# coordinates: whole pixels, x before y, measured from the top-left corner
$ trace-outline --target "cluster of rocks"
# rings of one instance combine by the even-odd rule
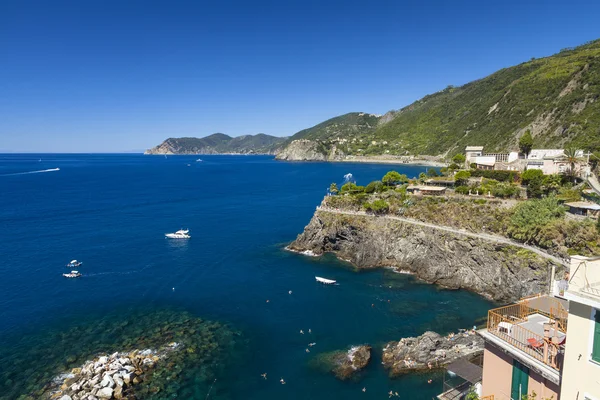
[[[339,351],[328,353],[330,370],[338,379],[343,380],[354,378],[356,374],[365,368],[368,364],[371,358],[371,346],[368,345],[352,346],[348,351]]]
[[[175,350],[180,346],[176,343],[172,343],[159,350],[135,350],[131,352],[116,352],[110,355],[102,355],[92,360],[88,361],[79,368],[75,368],[69,373],[62,374],[53,380],[54,389],[50,398],[61,400],[96,400],[119,399],[135,399],[133,392],[133,386],[141,383],[144,379],[144,374],[153,368],[159,360],[163,359],[170,352]]]
[[[442,336],[435,332],[427,331],[422,336],[405,338],[397,342],[389,342],[383,350],[382,363],[389,371],[391,376],[399,375],[407,372],[439,368],[444,366],[460,358],[466,357],[470,358],[482,353],[484,346],[484,340],[472,331],[468,331]]]

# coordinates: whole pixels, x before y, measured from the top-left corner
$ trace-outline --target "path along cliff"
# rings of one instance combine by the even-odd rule
[[[546,291],[550,281],[551,266],[556,265],[556,273],[563,273],[564,261],[541,250],[503,237],[484,233],[475,233],[394,216],[377,216],[363,212],[338,210],[318,207],[310,222],[288,249],[297,252],[310,251],[318,255],[330,252],[360,269],[390,267],[399,272],[411,273],[421,280],[452,289],[468,289],[496,301],[513,301],[525,296]]]

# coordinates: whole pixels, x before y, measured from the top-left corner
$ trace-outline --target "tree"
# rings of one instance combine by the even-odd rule
[[[430,177],[437,177],[438,175],[437,171],[433,168],[429,168],[427,171],[427,175]]]
[[[456,170],[460,169],[460,166],[458,164],[454,163],[453,163],[448,166],[448,170]]]
[[[522,154],[523,153],[527,157],[531,151],[531,150],[533,146],[533,139],[531,133],[532,132],[528,129],[521,137],[519,140],[519,148]]]
[[[366,203],[365,202],[364,207],[367,211],[371,211],[376,214],[380,214],[387,213],[389,210],[389,204],[380,198],[379,200],[376,200],[372,203]]]
[[[578,156],[578,150],[574,147],[569,147],[564,150],[564,159],[569,165],[569,169],[567,175],[571,177],[571,178],[574,183],[577,173],[576,164],[584,160]]]
[[[421,182],[425,182],[428,178],[428,176],[423,172],[421,172],[418,177],[418,180]]]
[[[390,186],[395,184],[408,182],[408,177],[395,171],[388,171],[390,172],[386,173],[382,179],[382,182],[387,185]]]
[[[527,187],[527,197],[530,198],[541,198],[544,193],[542,185],[543,185],[543,175],[541,176],[535,176],[528,180]]]
[[[565,208],[559,204],[557,199],[552,196],[543,199],[526,201],[521,203],[514,207],[514,211],[509,223],[508,230],[509,236],[518,240],[525,242],[534,241],[544,226],[553,221],[563,217],[565,213]]]
[[[600,216],[598,216],[596,226],[597,231],[600,235]]]
[[[339,192],[338,188],[336,183],[332,183],[329,188],[329,192],[335,195],[336,194]]]
[[[453,163],[461,165],[464,165],[466,158],[464,154],[459,153],[452,157],[452,159],[451,159]]]
[[[365,187],[364,192],[367,193],[373,193],[380,192],[384,190],[384,184],[380,181],[372,181]]]
[[[456,173],[454,177],[456,187],[457,186],[466,186],[471,175],[469,171],[460,171]]]

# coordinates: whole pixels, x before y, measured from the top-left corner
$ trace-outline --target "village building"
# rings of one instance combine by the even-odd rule
[[[465,155],[467,167],[474,163],[477,169],[492,170],[523,171],[527,169],[537,169],[542,170],[545,175],[566,173],[570,168],[569,163],[565,156],[564,149],[532,149],[526,159],[524,155],[517,152],[503,153],[483,153],[483,146],[467,146],[465,150]],[[582,159],[584,155],[583,150],[577,150],[576,156]],[[582,171],[583,165],[583,161],[576,164],[577,171]]]
[[[569,338],[564,357],[564,365],[562,373],[561,399],[596,400],[600,398],[600,257],[594,257],[572,256],[570,266],[570,276],[567,289],[564,295],[570,302],[569,309],[567,334]]]
[[[407,187],[407,191],[416,195],[443,195],[446,191],[446,187],[435,186],[417,185],[410,185]]]
[[[580,215],[589,217],[598,218],[600,215],[600,205],[591,202],[583,201],[573,202],[565,203],[565,206],[569,207],[569,212],[576,215]]]
[[[558,399],[560,391],[562,359],[566,341],[568,306],[568,301],[549,295],[541,295],[523,299],[514,304],[490,310],[486,328],[478,331],[485,341],[483,363],[481,398],[499,400],[521,399],[525,395],[531,395],[535,392],[539,399]]]

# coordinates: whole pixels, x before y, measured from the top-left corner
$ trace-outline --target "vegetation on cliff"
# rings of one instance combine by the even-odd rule
[[[596,223],[589,219],[570,219],[565,214],[565,208],[560,202],[560,196],[579,199],[581,193],[571,188],[567,181],[565,188],[560,186],[548,196],[515,202],[508,202],[495,198],[487,199],[478,197],[460,196],[415,196],[407,194],[406,185],[388,186],[378,181],[374,181],[365,187],[350,183],[343,186],[339,195],[329,196],[324,199],[323,206],[354,211],[365,211],[380,215],[387,214],[405,217],[425,222],[477,232],[488,232],[505,236],[517,241],[537,246],[559,256],[566,257],[572,254],[591,255],[600,254],[600,232],[596,227]],[[510,184],[484,179],[478,187],[480,193],[496,192],[497,188],[502,187],[507,191],[520,190],[516,184]],[[552,180],[553,175],[548,175],[544,179]],[[558,197],[552,193],[559,193]]]
[[[202,138],[189,137],[177,138],[169,138],[159,145],[146,151],[146,154],[225,154],[231,153],[248,154],[274,154],[281,146],[287,138],[276,137],[264,134],[248,135],[233,137],[220,133],[216,133]]]

